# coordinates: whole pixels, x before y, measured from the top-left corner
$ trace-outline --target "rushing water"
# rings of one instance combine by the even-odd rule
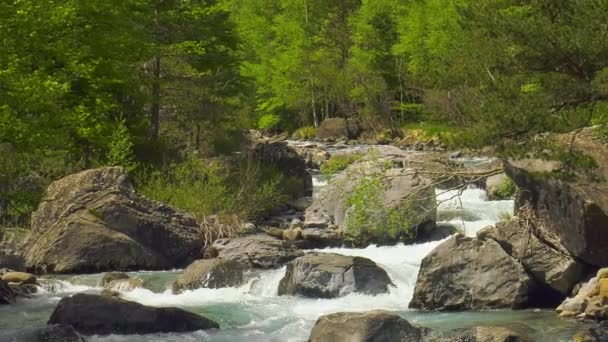
[[[503,311],[448,313],[425,313],[408,310],[408,304],[411,299],[421,261],[440,241],[416,245],[383,247],[371,246],[364,249],[339,248],[327,249],[323,251],[370,258],[386,270],[395,285],[387,294],[373,296],[353,294],[337,299],[310,299],[277,295],[278,284],[285,272],[285,268],[254,273],[247,284],[237,288],[211,289],[199,289],[175,295],[168,290],[179,271],[151,272],[136,272],[131,274],[143,279],[145,288],[123,293],[124,298],[153,306],[177,306],[206,316],[220,322],[221,330],[180,334],[168,334],[117,336],[91,336],[90,341],[212,341],[217,342],[306,341],[316,319],[324,314],[342,311],[365,311],[373,309],[384,309],[396,312],[416,323],[440,330],[447,330],[481,324],[493,324],[509,322],[523,322],[537,331],[539,341],[567,341],[572,334],[573,325],[556,319],[554,313],[546,311]],[[478,230],[513,212],[513,201],[487,201],[484,190],[470,188],[459,194],[453,191],[436,190],[439,204],[437,220],[461,227],[467,235],[474,236]],[[59,276],[58,284],[51,291],[43,290],[33,298],[20,300],[16,305],[0,307],[0,329],[6,333],[22,327],[44,324],[58,301],[63,297],[80,292],[99,292],[97,285],[102,275]],[[321,177],[314,182],[317,187],[326,184]]]

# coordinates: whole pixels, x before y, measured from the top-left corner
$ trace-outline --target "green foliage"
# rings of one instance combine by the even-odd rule
[[[399,241],[410,242],[415,233],[413,227],[415,223],[415,211],[410,203],[402,203],[397,207],[386,207],[382,201],[381,195],[385,188],[379,176],[374,176],[365,178],[355,187],[347,201],[347,205],[351,207],[346,224],[347,232],[347,240],[355,246],[366,246],[370,243],[389,243]]]
[[[268,114],[261,116],[258,121],[258,128],[264,130],[268,131],[277,128],[281,120],[280,116],[273,114]]]
[[[110,139],[109,150],[107,157],[107,164],[111,166],[123,166],[129,173],[135,170],[137,166],[134,153],[134,146],[131,137],[124,120],[121,120],[118,124]]]
[[[292,138],[298,140],[310,140],[315,138],[316,136],[316,128],[313,126],[305,126],[299,128],[292,134]]]
[[[511,178],[507,177],[506,177],[502,183],[497,189],[495,194],[497,199],[512,199],[515,194],[517,190],[517,187]]]
[[[339,154],[333,156],[328,160],[323,163],[320,167],[321,172],[323,173],[326,178],[330,178],[341,171],[345,170],[349,166],[362,158],[362,156],[358,154]]]
[[[248,161],[240,161],[229,164],[220,164],[202,160],[191,155],[184,162],[172,164],[160,170],[148,170],[142,172],[136,177],[139,191],[146,196],[173,206],[191,214],[201,220],[210,215],[219,215],[225,217],[236,216],[244,220],[255,220],[262,217],[289,198],[293,193],[295,187],[294,180],[285,178],[281,173],[271,168]]]

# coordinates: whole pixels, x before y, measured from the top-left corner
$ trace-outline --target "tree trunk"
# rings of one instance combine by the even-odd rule
[[[157,53],[154,59],[154,70],[152,90],[152,101],[150,117],[151,123],[151,141],[157,141],[159,136],[160,120],[160,76],[161,60],[160,53]]]

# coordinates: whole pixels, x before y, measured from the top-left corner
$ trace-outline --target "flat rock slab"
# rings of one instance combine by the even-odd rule
[[[73,326],[78,332],[88,335],[97,334],[101,335],[114,334],[143,334],[177,332],[186,332],[209,329],[219,328],[218,324],[214,321],[182,309],[169,307],[165,308],[148,307],[141,304],[114,297],[85,294],[77,294],[71,297],[64,298],[60,301],[49,319],[48,324],[67,324]]]

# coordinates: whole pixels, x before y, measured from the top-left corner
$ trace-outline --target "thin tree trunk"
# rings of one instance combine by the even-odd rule
[[[151,123],[151,141],[157,141],[159,136],[160,120],[160,78],[161,58],[158,52],[154,58],[154,76],[152,88],[152,101],[150,117]]]

